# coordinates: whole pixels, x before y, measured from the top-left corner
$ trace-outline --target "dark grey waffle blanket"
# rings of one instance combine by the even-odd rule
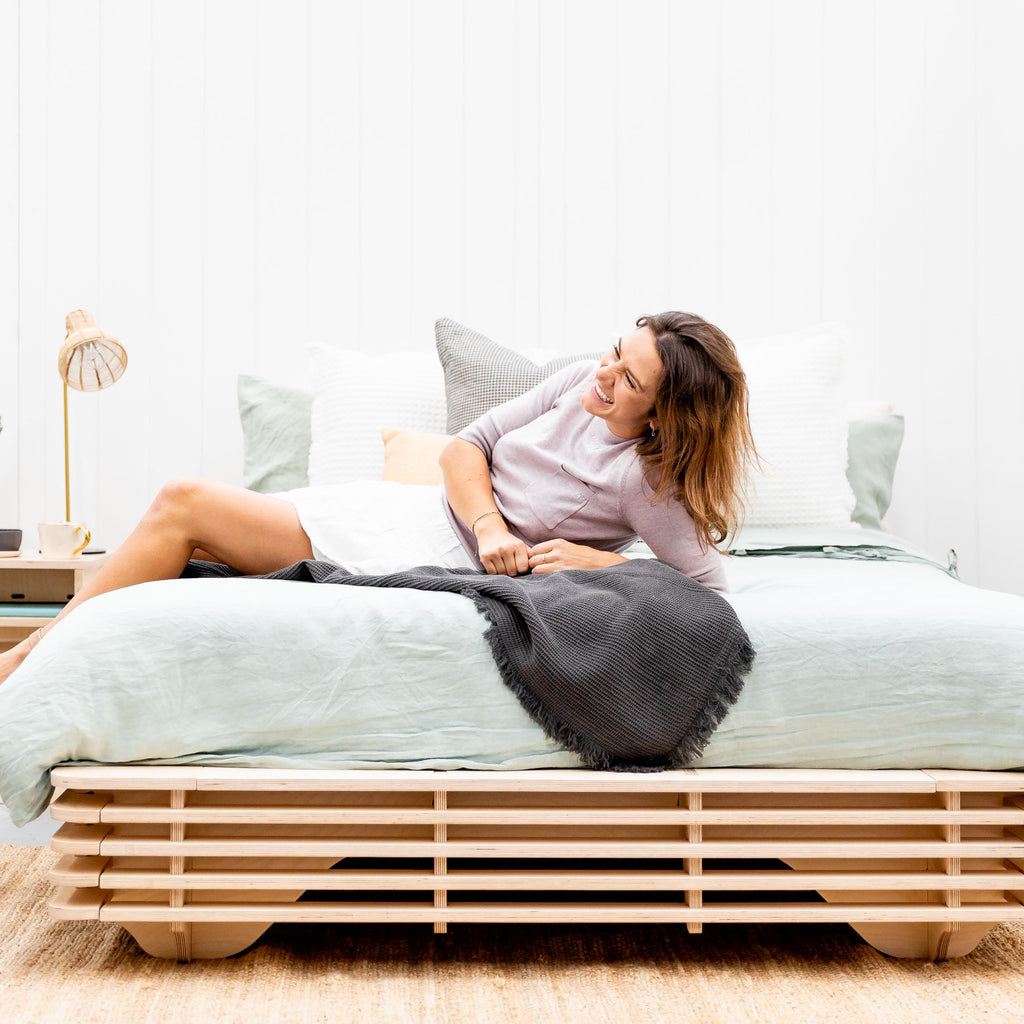
[[[387,575],[352,575],[330,561],[306,560],[260,578],[371,587],[400,587],[462,594],[474,602],[490,623],[486,635],[501,675],[527,711],[552,739],[578,754],[591,768],[648,771],[683,766],[699,755],[741,690],[743,674],[751,667],[754,651],[729,602],[659,559],[633,559],[606,569],[562,571],[548,574],[511,577],[427,566]],[[192,561],[183,576],[232,576],[238,574],[224,565]]]

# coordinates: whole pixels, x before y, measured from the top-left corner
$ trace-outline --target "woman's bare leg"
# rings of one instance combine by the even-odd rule
[[[102,593],[143,582],[177,578],[195,552],[224,563],[246,574],[266,574],[314,555],[293,505],[276,498],[216,482],[182,480],[169,483],[163,488],[134,531],[49,625],[0,656],[0,682],[4,681],[24,659],[41,636],[84,601]]]

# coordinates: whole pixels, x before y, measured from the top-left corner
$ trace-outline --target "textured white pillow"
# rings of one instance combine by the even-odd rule
[[[443,372],[433,351],[374,354],[314,344],[307,347],[313,388],[309,482],[311,486],[341,483],[356,479],[380,479],[384,468],[384,450],[380,432],[385,426],[427,433],[445,432],[446,412]]]
[[[766,527],[801,525],[814,526],[848,526],[855,501],[846,473],[848,432],[843,376],[844,329],[838,324],[828,323],[790,334],[738,343],[737,349],[747,377],[750,394],[750,417],[754,440],[763,464],[763,473],[753,473],[748,490],[746,526]]]

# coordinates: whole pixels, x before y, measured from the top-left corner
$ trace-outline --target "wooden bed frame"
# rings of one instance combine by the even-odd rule
[[[942,959],[966,954],[998,922],[1024,920],[1024,774],[1011,772],[704,769],[645,774],[574,771],[296,771],[202,767],[67,766],[54,769],[52,816],[64,822],[51,843],[62,856],[51,875],[58,888],[50,909],[59,918],[119,922],[151,955],[185,960],[229,956],[253,944],[272,922],[416,922],[440,932],[462,922],[675,922],[696,933],[712,922],[847,922],[875,947],[891,956]]]

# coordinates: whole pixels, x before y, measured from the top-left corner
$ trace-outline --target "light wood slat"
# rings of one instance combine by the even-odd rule
[[[65,823],[52,836],[50,846],[56,852],[64,854],[97,855],[101,854],[101,843],[111,830],[109,825]]]
[[[197,788],[196,768],[187,766],[66,766],[57,766],[51,770],[51,783],[56,789],[81,790],[165,790]]]
[[[703,793],[689,793],[685,795],[687,812],[700,812],[703,808]],[[692,844],[699,844],[703,839],[703,826],[699,824],[688,824],[686,828],[686,840]],[[703,872],[703,861],[699,858],[687,858],[684,862],[685,870],[689,876],[700,876]],[[699,908],[703,901],[703,889],[697,888],[690,888],[686,894],[686,902],[688,907]],[[686,926],[689,934],[698,934],[702,932],[703,924],[697,921],[689,921]],[[682,798],[677,798],[678,803]]]
[[[950,878],[941,872],[892,872],[883,870],[831,872],[787,870],[706,871],[692,876],[677,870],[621,871],[575,871],[481,870],[449,872],[441,878],[430,872],[405,869],[303,871],[299,870],[190,870],[179,876],[152,869],[108,868],[87,883],[108,889],[172,889],[181,885],[190,890],[223,889],[249,890],[266,889],[343,891],[384,889],[429,891],[442,888],[452,891],[483,890],[636,890],[695,891],[764,890],[900,890],[943,891],[949,887]],[[956,877],[957,890],[1005,890],[1016,886],[1024,893],[1024,874],[1015,870],[966,873]],[[69,865],[65,877],[73,877],[74,865]],[[81,878],[93,878],[83,869]]]
[[[606,903],[598,904],[518,903],[454,904],[440,909],[426,903],[383,902],[379,903],[310,902],[293,904],[271,903],[195,903],[179,908],[141,902],[108,903],[100,908],[100,920],[134,922],[152,921],[231,922],[424,922],[562,922],[585,923],[610,922],[679,922],[695,921],[724,923],[813,922],[921,922],[953,920],[988,922],[1024,920],[1024,907],[999,903],[973,904],[955,910],[938,904],[807,903],[709,904],[694,909],[681,903]]]
[[[447,887],[443,881],[436,881],[433,894],[434,908],[442,908],[447,906]],[[433,793],[433,812],[442,813],[447,811],[447,791],[439,790]],[[439,879],[448,874],[447,857],[434,857],[434,876]],[[447,825],[442,821],[434,824],[434,840],[438,845],[447,842]],[[434,934],[445,934],[448,926],[442,921],[434,921]]]
[[[71,791],[63,793],[50,804],[50,816],[56,820],[75,823],[100,823],[102,808],[112,800],[109,793],[84,793]]]
[[[99,920],[101,908],[108,898],[106,894],[97,889],[65,888],[58,888],[48,904],[48,908],[52,916],[61,920]]]
[[[1004,771],[945,770],[929,769],[922,773],[934,781],[937,792],[955,791],[964,792],[1024,793],[1024,773],[1013,771]]]
[[[76,789],[196,789],[203,790],[316,792],[329,791],[392,791],[504,792],[524,790],[521,773],[487,771],[325,770],[241,769],[194,766],[74,766],[56,766],[50,775],[55,786]],[[583,769],[542,769],[530,772],[529,792],[638,792],[843,793],[933,793],[936,782],[921,770],[716,769],[688,769],[655,773],[600,772]]]
[[[339,858],[357,856],[412,857],[611,857],[793,858],[869,858],[1024,857],[1024,842],[1014,839],[980,839],[951,844],[940,840],[819,840],[767,839],[701,842],[628,840],[453,840],[443,843],[402,839],[192,838],[173,843],[161,838],[111,835],[101,841],[99,849],[83,841],[80,849],[65,848],[71,844],[55,845],[63,829],[89,827],[64,825],[54,838],[53,848],[59,852],[101,853],[105,856],[333,856]]]
[[[58,886],[99,887],[103,869],[108,863],[108,858],[97,856],[87,856],[65,855],[48,872],[49,879]]]
[[[516,824],[577,825],[595,824],[636,825],[658,824],[675,825],[966,825],[983,824],[1024,825],[1024,809],[993,808],[950,811],[939,808],[910,808],[903,810],[860,808],[794,808],[790,809],[732,808],[690,810],[683,808],[644,809],[614,808],[575,809],[556,807],[513,808],[460,808],[441,811],[429,808],[293,805],[198,805],[176,811],[165,805],[122,805],[96,798],[96,818],[85,818],[88,807],[65,803],[66,797],[55,803],[54,818],[70,821],[101,821],[107,823],[198,824],[221,823],[256,824],[332,824],[509,825]]]

